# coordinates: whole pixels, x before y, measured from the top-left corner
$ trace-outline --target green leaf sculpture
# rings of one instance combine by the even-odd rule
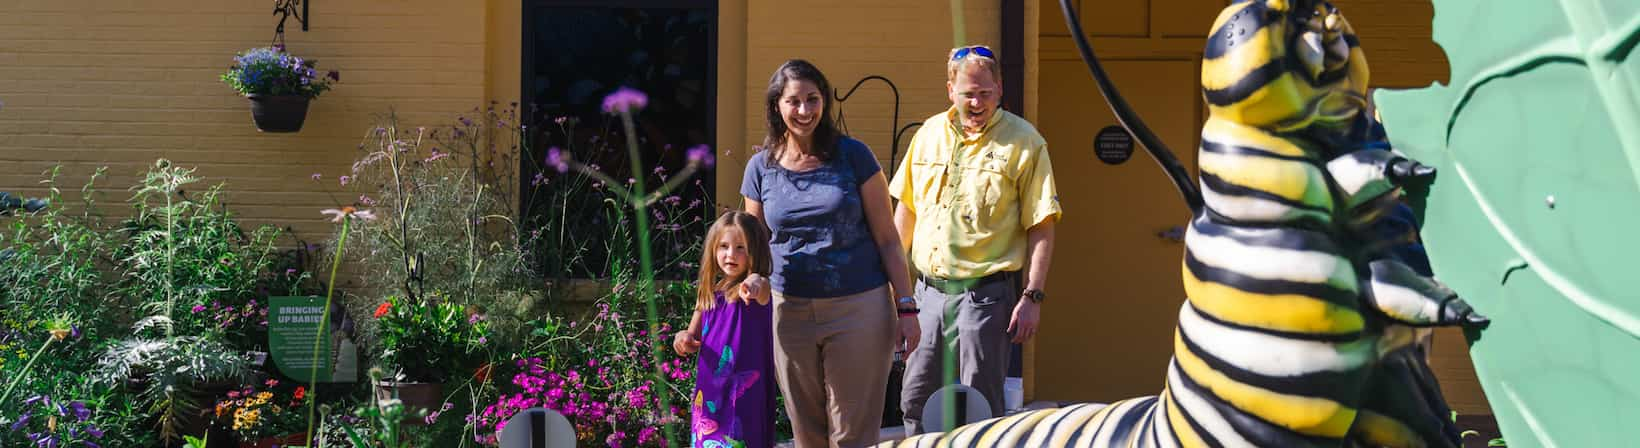
[[[1402,151],[1441,170],[1428,195],[1423,234],[1436,274],[1493,321],[1489,329],[1470,335],[1471,353],[1479,376],[1506,439],[1516,445],[1554,447],[1629,446],[1633,426],[1640,421],[1640,206],[1640,10],[1640,2],[1629,0],[1490,1],[1476,0],[1435,0],[1434,40],[1446,50],[1451,66],[1450,83],[1414,90],[1380,92],[1375,96],[1392,142]]]

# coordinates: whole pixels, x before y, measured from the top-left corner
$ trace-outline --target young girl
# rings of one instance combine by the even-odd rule
[[[772,271],[768,233],[754,216],[740,211],[728,211],[719,217],[710,228],[705,239],[695,311],[688,328],[676,334],[673,348],[681,355],[699,352],[695,391],[691,399],[691,446],[698,448],[773,447],[776,388],[773,359],[772,312],[767,276]]]

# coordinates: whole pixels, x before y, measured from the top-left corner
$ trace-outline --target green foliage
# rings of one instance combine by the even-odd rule
[[[86,422],[108,435],[102,446],[153,446],[157,439],[176,439],[181,429],[198,422],[202,405],[212,402],[209,391],[246,373],[246,350],[265,350],[265,321],[258,299],[272,290],[290,290],[306,275],[294,270],[279,273],[283,259],[273,242],[283,234],[270,226],[246,231],[222,204],[220,186],[193,191],[194,172],[161,160],[151,167],[126,203],[130,217],[111,225],[99,208],[97,182],[105,172],[98,169],[81,189],[77,204],[64,203],[56,168],[46,174],[52,207],[26,211],[4,223],[4,244],[10,253],[0,264],[0,308],[6,310],[0,324],[0,376],[17,385],[17,397],[55,397],[71,402],[84,402],[91,411]],[[63,341],[43,355],[30,356],[7,351],[18,346],[37,347],[52,337]],[[29,411],[0,402],[0,419],[15,421]]]
[[[121,296],[109,293],[108,286],[118,278],[110,255],[120,236],[106,227],[101,216],[95,210],[95,186],[105,170],[96,170],[80,190],[80,207],[76,210],[65,209],[59,182],[59,169],[53,168],[42,183],[51,191],[46,202],[59,205],[21,214],[15,219],[5,221],[3,246],[10,255],[0,258],[0,305],[5,311],[5,326],[13,331],[35,328],[46,320],[61,313],[77,316],[88,336],[96,336],[114,329],[131,302]],[[81,365],[88,359],[83,352],[74,352],[64,362]]]
[[[421,301],[411,301],[395,296],[389,297],[372,316],[377,318],[379,343],[383,349],[379,360],[385,365],[397,367],[394,380],[420,382],[445,382],[453,376],[469,372],[486,358],[484,348],[488,341],[488,323],[480,316],[434,292]]]
[[[146,405],[159,422],[159,434],[162,439],[171,440],[180,437],[182,426],[198,421],[204,403],[197,394],[207,384],[240,379],[246,372],[246,360],[242,353],[212,339],[194,336],[174,336],[160,339],[135,338],[120,341],[109,347],[92,372],[92,378],[100,384],[111,387],[135,383],[139,385],[135,396],[138,402]]]
[[[355,221],[350,230],[345,255],[347,261],[370,273],[347,303],[351,316],[371,315],[389,296],[409,307],[431,309],[447,301],[463,311],[462,318],[475,314],[487,317],[497,339],[515,341],[521,322],[511,316],[532,314],[538,296],[539,281],[513,219],[507,176],[493,168],[510,162],[496,160],[480,146],[515,137],[516,130],[495,124],[501,117],[492,113],[486,121],[472,122],[434,131],[401,128],[396,115],[387,114],[367,136],[358,159],[348,175],[339,177],[340,183],[359,196],[351,206],[370,211],[374,219]],[[362,345],[371,352],[400,351],[394,347],[379,346],[378,321],[362,320]],[[477,365],[463,366],[469,372]]]
[[[372,399],[359,405],[353,409],[353,415],[331,420],[332,427],[339,428],[345,437],[345,443],[354,448],[399,448],[415,446],[413,437],[401,422],[408,416],[414,416],[399,399]],[[369,376],[372,382],[384,379],[384,373],[379,369],[371,369]],[[331,446],[343,446],[343,443],[335,443]],[[419,410],[415,414],[420,414],[424,412]]]
[[[173,166],[162,159],[136,189],[130,201],[135,216],[123,223],[120,231],[127,236],[112,255],[119,262],[121,278],[117,293],[136,301],[148,315],[137,323],[137,330],[164,330],[158,334],[209,335],[243,349],[265,349],[266,304],[257,302],[266,296],[271,285],[292,280],[271,272],[279,256],[274,243],[282,234],[277,228],[263,226],[246,233],[221,202],[221,185],[212,186],[199,193],[185,190],[198,180],[191,169]]]

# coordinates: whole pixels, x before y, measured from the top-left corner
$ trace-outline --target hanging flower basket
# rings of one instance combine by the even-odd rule
[[[259,131],[281,133],[299,131],[304,124],[309,102],[330,88],[330,82],[339,81],[339,72],[332,70],[321,76],[314,66],[316,62],[291,55],[281,44],[269,47],[254,48],[238,54],[235,59],[235,64],[219,78],[249,99],[253,119]]]
[[[253,94],[247,96],[250,103],[253,121],[260,132],[282,133],[295,132],[300,130],[304,124],[311,98],[295,95],[265,95]]]

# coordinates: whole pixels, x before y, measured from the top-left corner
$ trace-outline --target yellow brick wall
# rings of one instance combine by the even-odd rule
[[[232,208],[252,224],[290,225],[307,241],[322,240],[332,229],[317,211],[335,205],[309,175],[323,172],[330,190],[357,155],[357,146],[375,114],[394,109],[410,124],[444,124],[457,113],[479,106],[486,94],[486,3],[427,0],[358,0],[312,3],[309,32],[302,32],[294,20],[287,22],[286,41],[293,54],[317,60],[321,70],[340,69],[342,82],[312,103],[304,130],[295,134],[258,134],[249,115],[247,101],[217,79],[240,49],[269,45],[274,25],[268,2],[177,0],[122,2],[79,0],[12,0],[0,3],[0,143],[0,190],[38,194],[39,173],[62,163],[67,185],[78,186],[96,166],[109,166],[107,202],[125,199],[128,188],[156,158],[167,158],[182,166],[196,166],[208,182],[226,181]],[[516,95],[516,74],[510,91],[499,91]]]

